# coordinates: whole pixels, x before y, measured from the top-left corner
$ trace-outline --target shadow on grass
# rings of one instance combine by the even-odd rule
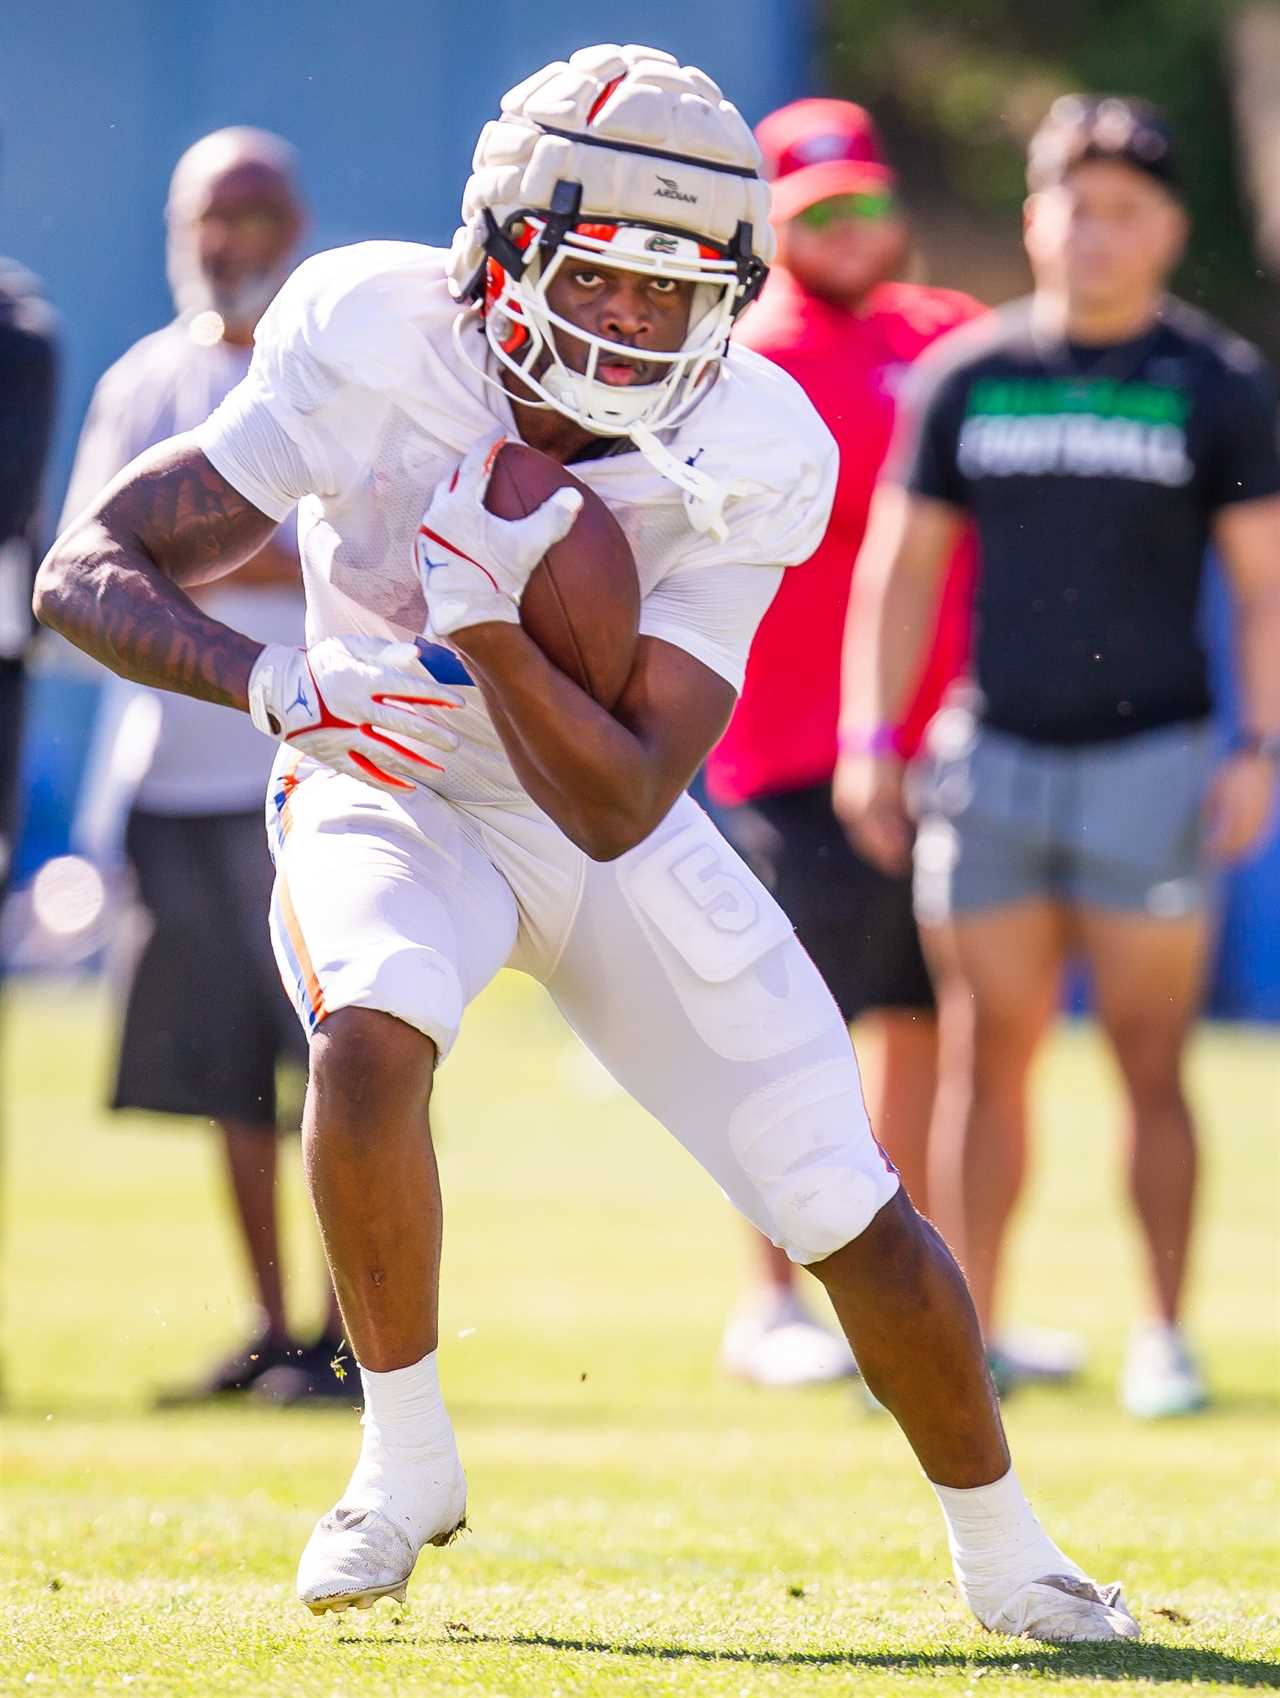
[[[571,1395],[537,1404],[463,1400],[451,1407],[455,1421],[473,1430],[510,1427],[563,1431],[566,1425],[594,1429],[620,1425],[627,1430],[665,1430],[665,1422],[679,1420],[694,1437],[723,1421],[726,1403],[748,1414],[760,1411],[761,1404],[739,1403],[721,1391],[709,1391],[694,1402],[647,1405],[641,1415],[622,1398],[576,1406]],[[7,1419],[23,1423],[47,1422],[49,1417],[93,1423],[130,1422],[153,1416],[168,1422],[183,1416],[217,1414],[223,1418],[253,1415],[319,1417],[358,1412],[361,1399],[357,1388],[350,1402],[317,1400],[281,1408],[250,1396],[232,1396],[157,1409],[148,1393],[139,1400],[124,1402],[87,1396],[59,1397],[51,1401],[28,1394],[17,1399],[0,1393],[0,1410]],[[1219,1418],[1272,1423],[1280,1412],[1280,1394],[1260,1389],[1237,1392],[1216,1390],[1211,1408],[1194,1416],[1194,1431],[1211,1433]],[[1057,1399],[1065,1408],[1064,1388],[1028,1387],[1013,1408],[1041,1413]],[[1106,1398],[1073,1397],[1070,1413],[1098,1417],[1100,1429],[1107,1417],[1116,1417],[1108,1390]],[[842,1387],[813,1387],[808,1394],[816,1403],[843,1395]],[[1162,1431],[1177,1436],[1190,1429],[1181,1421],[1169,1423]]]
[[[669,1644],[637,1644],[537,1634],[458,1633],[445,1636],[377,1635],[377,1643],[483,1645],[629,1657],[663,1661],[694,1660],[704,1662],[779,1667],[858,1668],[908,1671],[945,1668],[1119,1681],[1206,1683],[1268,1689],[1280,1688],[1280,1667],[1275,1662],[1233,1657],[1219,1652],[1151,1643],[1065,1646],[1040,1649],[1026,1644],[996,1651],[975,1650],[833,1652],[718,1650]],[[360,1634],[339,1635],[339,1643],[366,1645],[370,1642]]]

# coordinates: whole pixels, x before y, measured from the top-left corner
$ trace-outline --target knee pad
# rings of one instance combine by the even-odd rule
[[[798,1264],[821,1261],[861,1234],[898,1189],[898,1176],[872,1136],[864,1108],[856,1063],[851,1052],[772,1081],[741,1102],[730,1119],[729,1141],[739,1163],[765,1203],[772,1225],[769,1236]]]

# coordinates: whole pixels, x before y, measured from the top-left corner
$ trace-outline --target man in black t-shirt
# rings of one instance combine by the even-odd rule
[[[943,712],[934,728],[914,847],[916,907],[940,993],[956,1088],[970,1101],[962,1137],[936,1156],[950,1176],[934,1194],[939,1222],[961,1255],[985,1329],[993,1326],[999,1254],[1023,1173],[1025,1079],[1035,1049],[1057,1006],[1063,962],[1078,953],[1090,967],[1099,1017],[1118,1059],[1131,1107],[1130,1184],[1148,1252],[1154,1311],[1130,1344],[1123,1400],[1140,1417],[1181,1413],[1204,1404],[1205,1387],[1179,1328],[1195,1183],[1196,1139],[1180,1081],[1181,1052],[1198,1008],[1211,930],[1212,868],[1249,852],[1267,825],[1280,753],[1280,475],[1274,378],[1255,349],[1164,292],[1187,235],[1165,122],[1137,101],[1071,97],[1056,104],[1032,143],[1025,237],[1036,285],[1032,296],[946,338],[921,362],[895,481],[882,489],[857,574],[846,659],[837,809],[867,854],[885,868],[904,864],[912,846],[900,765],[881,734],[907,697],[923,653],[942,567],[959,525],[971,521],[979,542],[972,700]],[[1246,732],[1224,761],[1217,761],[1196,613],[1205,548],[1214,543],[1236,588]]]

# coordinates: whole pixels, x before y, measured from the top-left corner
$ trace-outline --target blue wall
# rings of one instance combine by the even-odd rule
[[[0,71],[0,250],[37,272],[63,319],[67,372],[51,494],[60,499],[78,424],[95,378],[129,343],[170,316],[162,259],[162,210],[169,172],[184,147],[212,128],[246,122],[277,130],[299,147],[314,217],[309,246],[317,249],[375,235],[448,242],[477,132],[505,89],[545,62],[591,42],[641,39],[706,68],[753,122],[774,104],[808,90],[813,40],[808,0],[647,0],[643,8],[608,0],[541,0],[537,6],[489,0],[483,6],[380,0],[226,0],[196,7],[176,0],[85,0],[39,5],[14,3],[4,18]]]

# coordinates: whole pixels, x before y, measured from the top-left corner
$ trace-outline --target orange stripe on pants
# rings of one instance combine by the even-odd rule
[[[287,838],[292,825],[290,806],[293,793],[299,783],[297,771],[302,759],[301,755],[295,751],[289,751],[289,762],[282,771],[280,777],[280,792],[283,798],[278,810],[278,826],[281,843]]]
[[[322,989],[303,936],[283,874],[277,872],[277,878],[280,913],[303,975],[304,984],[312,1012],[317,1022],[325,1018],[327,1013]]]

